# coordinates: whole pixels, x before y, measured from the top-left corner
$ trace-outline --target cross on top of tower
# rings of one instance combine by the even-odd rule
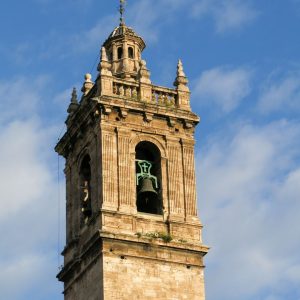
[[[119,10],[120,14],[120,25],[124,25],[125,24],[124,20],[124,16],[125,8],[126,0],[120,0],[120,6]]]

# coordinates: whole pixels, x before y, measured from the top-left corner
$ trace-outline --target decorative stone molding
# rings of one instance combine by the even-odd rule
[[[125,119],[128,115],[128,110],[124,108],[120,108],[119,111],[120,109],[120,114],[121,118]]]
[[[130,141],[130,151],[131,153],[135,153],[135,148],[138,143],[143,141],[147,141],[151,142],[157,146],[161,153],[161,157],[162,159],[166,157],[167,157],[167,151],[165,143],[165,141],[161,135],[161,137],[149,134],[143,134],[145,133],[139,134],[137,134],[137,133],[133,135]]]
[[[170,127],[174,127],[176,124],[176,118],[168,117],[168,123]]]
[[[112,107],[107,105],[104,105],[102,106],[104,114],[109,115],[112,111]]]
[[[186,129],[190,129],[194,127],[193,123],[187,120],[184,120],[184,125]]]
[[[154,114],[146,112],[144,114],[144,118],[146,122],[150,123],[153,119]]]

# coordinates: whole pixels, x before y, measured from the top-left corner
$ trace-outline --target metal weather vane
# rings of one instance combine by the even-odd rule
[[[126,0],[120,0],[120,6],[119,10],[120,14],[120,24],[123,25],[124,23],[124,14],[125,10]]]

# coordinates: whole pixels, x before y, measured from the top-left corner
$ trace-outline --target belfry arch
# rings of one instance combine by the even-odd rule
[[[142,212],[159,215],[163,213],[163,202],[161,188],[162,183],[161,160],[161,155],[160,151],[156,145],[148,141],[143,141],[138,143],[135,149],[135,156],[136,178],[136,203],[138,212]]]

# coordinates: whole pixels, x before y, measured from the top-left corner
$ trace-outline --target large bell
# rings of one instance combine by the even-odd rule
[[[138,191],[138,195],[140,195],[144,193],[151,193],[149,194],[153,193],[157,195],[157,193],[154,189],[153,187],[152,180],[149,178],[145,178],[142,180],[141,187],[141,188],[139,192]]]
[[[159,212],[159,206],[158,193],[154,190],[152,180],[149,178],[144,178],[141,183],[141,187],[138,193],[137,202],[137,210],[140,212],[150,213],[154,214],[158,214]]]

